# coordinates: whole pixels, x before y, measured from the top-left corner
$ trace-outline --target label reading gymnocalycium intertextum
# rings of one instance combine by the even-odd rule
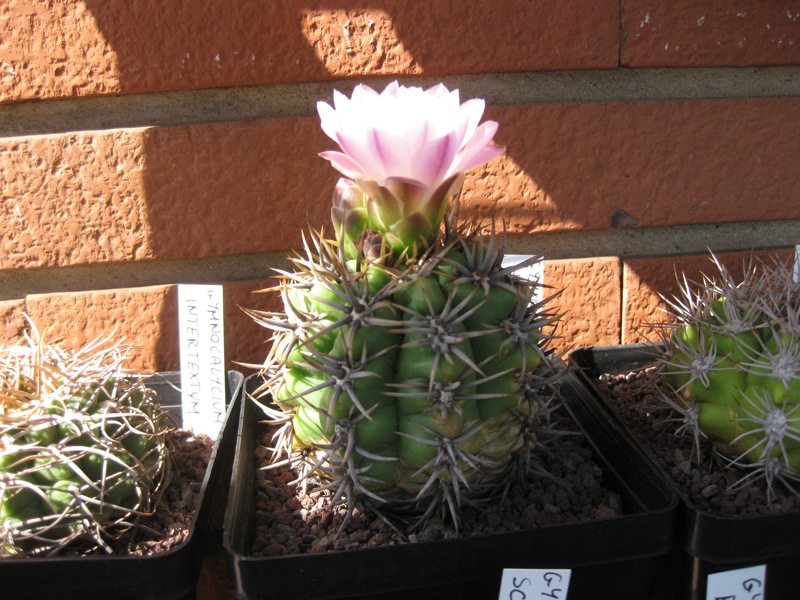
[[[711,574],[707,577],[706,600],[767,600],[765,593],[766,571],[766,565],[755,566]]]
[[[183,428],[198,434],[205,434],[216,440],[226,412],[226,376],[224,350],[224,330],[222,285],[188,285],[180,284],[178,288],[181,385]]]
[[[567,596],[571,574],[571,569],[504,569],[503,572],[498,600],[565,600]]]

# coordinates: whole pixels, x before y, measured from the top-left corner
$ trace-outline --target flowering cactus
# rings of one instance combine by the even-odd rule
[[[448,200],[459,190],[467,169],[497,157],[504,148],[491,142],[498,125],[492,122],[479,123],[485,105],[479,99],[460,103],[457,93],[439,85],[427,90],[390,84],[381,94],[359,85],[349,99],[336,92],[333,106],[318,104],[323,129],[341,148],[320,154],[345,176],[336,187],[332,212],[335,240],[311,233],[304,255],[294,259],[295,271],[282,273],[279,287],[285,310],[276,313],[250,312],[258,322],[276,332],[265,369],[265,389],[281,410],[277,413],[265,406],[267,413],[286,423],[279,446],[306,477],[319,479],[341,499],[377,510],[413,510],[428,516],[439,507],[457,523],[460,507],[492,497],[534,446],[537,417],[548,399],[546,383],[554,373],[545,348],[550,338],[543,330],[557,319],[533,299],[538,284],[514,275],[515,268],[502,267],[503,251],[494,238],[456,231],[455,210],[445,217]]]

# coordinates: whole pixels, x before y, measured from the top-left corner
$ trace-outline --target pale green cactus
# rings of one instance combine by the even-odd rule
[[[322,153],[346,176],[336,188],[332,213],[335,240],[313,233],[305,242],[305,253],[293,259],[294,271],[282,273],[280,287],[285,310],[275,313],[251,313],[258,322],[276,332],[266,365],[264,389],[283,412],[266,411],[287,423],[280,445],[294,465],[336,490],[336,498],[379,511],[412,510],[426,516],[440,510],[457,521],[461,507],[485,500],[506,486],[517,460],[526,456],[535,443],[537,416],[550,399],[547,385],[558,373],[546,350],[556,318],[534,299],[539,284],[515,275],[517,267],[503,268],[503,250],[496,237],[457,232],[454,206],[447,211],[447,200],[458,190],[466,169],[496,157],[504,148],[489,143],[497,127],[493,122],[478,124],[484,107],[481,101],[458,102],[458,95],[439,85],[427,91],[390,85],[381,95],[360,85],[351,100],[336,94],[336,109],[320,104],[323,127],[343,151]]]
[[[800,283],[793,280],[791,268],[777,260],[774,265],[752,262],[742,281],[737,282],[715,257],[716,274],[694,285],[684,280],[680,297],[669,302],[670,317],[665,341],[667,351],[663,361],[665,384],[675,393],[665,399],[683,414],[684,428],[699,439],[707,437],[731,465],[750,471],[747,480],[765,477],[769,490],[777,480],[794,489],[800,480]]]
[[[139,516],[153,512],[160,491],[169,483],[170,469],[166,432],[168,424],[151,391],[140,381],[132,381],[121,376],[120,364],[123,357],[119,345],[93,344],[75,354],[45,342],[34,328],[22,344],[0,349],[0,555],[54,555],[66,547],[79,551],[111,551],[112,541],[134,526]]]

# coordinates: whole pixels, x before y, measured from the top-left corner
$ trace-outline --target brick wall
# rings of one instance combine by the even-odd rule
[[[141,0],[1,0],[0,5],[0,151],[3,183],[0,219],[0,340],[14,340],[23,325],[23,311],[72,346],[113,330],[137,346],[132,368],[166,370],[178,368],[176,283],[222,282],[226,294],[227,352],[230,361],[261,362],[267,335],[237,307],[269,308],[272,299],[251,293],[268,285],[271,272],[298,243],[303,227],[325,225],[336,173],[316,154],[332,145],[319,129],[314,103],[363,81],[379,88],[392,80],[426,86],[440,81],[488,101],[487,115],[501,124],[497,140],[509,147],[506,155],[470,173],[463,192],[466,216],[494,212],[506,220],[512,252],[546,254],[546,283],[564,289],[558,307],[567,311],[560,348],[641,340],[643,323],[658,317],[658,294],[674,287],[674,269],[703,270],[708,247],[735,265],[753,249],[790,258],[800,233],[800,0],[593,0],[389,0],[385,1],[259,0],[152,2]]]

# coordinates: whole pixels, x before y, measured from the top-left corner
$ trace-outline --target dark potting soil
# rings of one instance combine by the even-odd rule
[[[602,469],[592,461],[592,453],[572,422],[556,413],[556,429],[566,435],[549,435],[544,447],[533,455],[543,474],[530,474],[525,483],[512,486],[504,500],[499,499],[480,510],[468,508],[462,512],[458,533],[448,522],[433,517],[422,527],[414,529],[414,522],[406,526],[394,519],[395,530],[379,518],[354,510],[347,524],[342,528],[347,512],[344,507],[330,507],[330,495],[325,493],[304,493],[302,487],[291,483],[298,477],[288,468],[265,468],[269,463],[270,432],[261,434],[257,448],[255,532],[251,554],[258,557],[345,550],[505,532],[558,524],[583,522],[622,515],[622,505],[620,496],[602,486]]]
[[[779,482],[774,483],[769,495],[766,480],[753,478],[753,471],[726,466],[728,461],[716,453],[710,441],[702,438],[698,447],[693,436],[675,434],[681,423],[678,413],[657,396],[657,385],[654,381],[655,367],[635,372],[616,375],[602,375],[598,384],[611,406],[641,445],[680,486],[683,497],[701,511],[725,517],[765,515],[800,509],[800,496]]]

